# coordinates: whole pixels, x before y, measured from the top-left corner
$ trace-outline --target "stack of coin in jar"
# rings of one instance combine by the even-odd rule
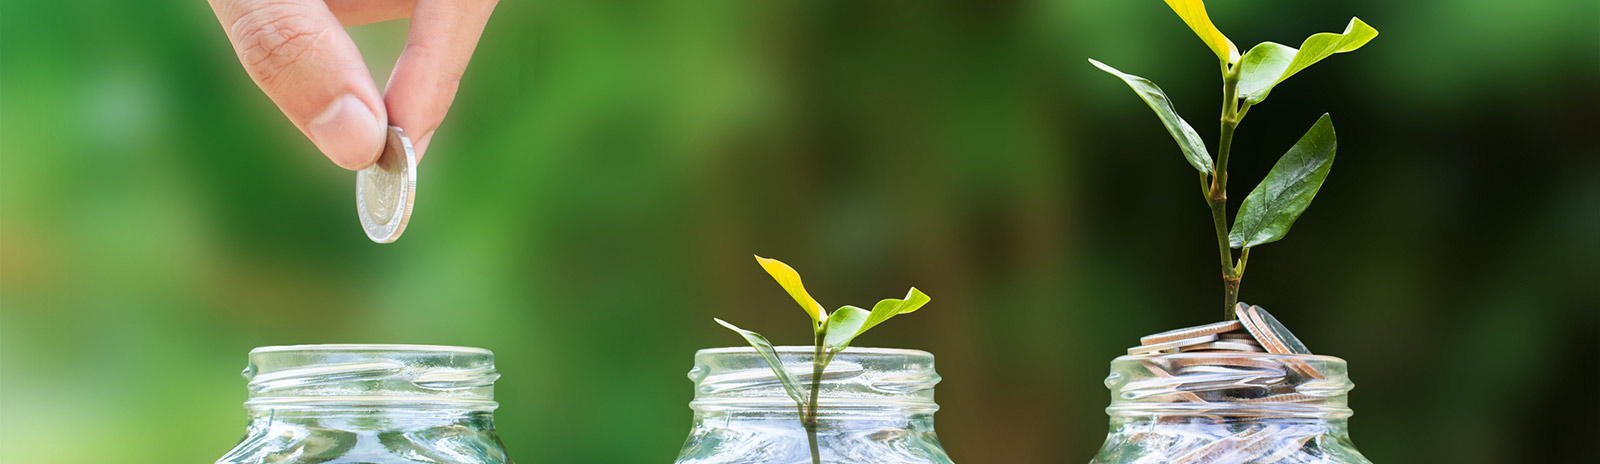
[[[1307,356],[1312,353],[1287,328],[1263,308],[1240,303],[1236,309],[1238,319],[1168,331],[1141,337],[1140,345],[1128,349],[1129,356],[1150,356],[1145,366],[1153,376],[1146,380],[1133,382],[1123,388],[1123,392],[1142,396],[1171,395],[1181,401],[1202,402],[1298,402],[1319,400],[1296,392],[1296,386],[1306,381],[1323,379],[1323,375],[1311,366],[1297,360],[1237,355],[1243,353],[1264,353]],[[1186,354],[1182,356],[1163,356],[1176,353]]]
[[[1264,308],[1240,303],[1236,308],[1237,319],[1148,335],[1140,338],[1140,345],[1128,349],[1128,359],[1138,360],[1142,369],[1114,388],[1119,398],[1141,403],[1157,403],[1170,407],[1169,412],[1152,417],[1150,424],[1115,429],[1107,442],[1137,443],[1142,456],[1137,463],[1190,464],[1289,464],[1362,461],[1333,461],[1312,443],[1337,439],[1338,433],[1325,423],[1295,419],[1268,411],[1287,408],[1311,414],[1329,405],[1322,402],[1348,391],[1303,360],[1286,355],[1310,355],[1310,350]]]

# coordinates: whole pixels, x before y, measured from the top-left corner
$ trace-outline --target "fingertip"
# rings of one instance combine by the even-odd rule
[[[430,131],[413,141],[413,151],[419,163],[420,163],[430,144],[432,137],[436,131]]]
[[[313,142],[321,152],[336,164],[346,169],[359,170],[371,165],[382,152],[385,141],[384,132],[385,122],[366,104],[353,94],[346,93],[336,98],[307,124],[307,129]]]

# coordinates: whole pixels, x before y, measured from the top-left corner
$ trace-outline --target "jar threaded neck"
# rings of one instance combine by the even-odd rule
[[[251,409],[294,410],[367,410],[374,409],[491,411],[498,406],[493,400],[493,384],[499,377],[490,351],[477,348],[417,345],[296,345],[260,347],[251,351],[249,364],[242,374],[248,381],[249,397],[244,406]]]
[[[1151,355],[1122,356],[1113,360],[1111,372],[1105,382],[1112,395],[1111,405],[1105,411],[1114,417],[1167,416],[1269,417],[1321,419],[1340,419],[1349,417],[1348,394],[1355,386],[1349,379],[1345,360],[1329,356],[1226,352],[1197,352]]]
[[[941,379],[934,369],[932,354],[915,350],[868,348],[849,348],[832,359],[821,377],[818,414],[823,417],[880,414],[886,410],[905,414],[931,414],[939,408],[933,397],[934,387]],[[695,367],[687,374],[695,384],[695,397],[689,406],[697,412],[736,412],[796,414],[796,405],[772,370],[752,347],[708,349],[697,351]],[[811,385],[814,347],[802,346],[776,346],[779,357],[807,391]]]

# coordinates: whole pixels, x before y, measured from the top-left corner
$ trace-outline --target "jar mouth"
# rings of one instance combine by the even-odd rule
[[[933,358],[933,354],[926,351],[911,349],[866,347],[852,347],[847,348],[841,355],[849,354],[859,356],[896,356]],[[754,355],[758,354],[754,348],[749,346],[737,347],[725,347],[701,349],[697,351],[697,355],[710,355],[745,354]],[[816,350],[816,346],[789,345],[773,346],[780,355],[813,356]]]
[[[1113,360],[1105,384],[1112,393],[1111,405],[1105,410],[1112,416],[1189,415],[1331,418],[1347,417],[1351,414],[1346,397],[1355,385],[1349,380],[1346,361],[1333,356],[1239,352],[1188,352],[1121,356]]]
[[[493,410],[497,405],[493,400],[493,384],[499,377],[492,352],[482,348],[423,345],[337,344],[268,346],[250,350],[248,367],[241,373],[248,381],[249,397],[245,404],[249,409],[446,409]]]
[[[835,356],[822,374],[819,386],[819,414],[824,416],[881,415],[888,411],[899,413],[931,413],[939,409],[933,398],[933,388],[941,379],[934,369],[934,355],[925,351],[905,349],[851,347]],[[792,415],[796,413],[796,405],[770,367],[753,347],[727,347],[698,350],[695,356],[695,366],[687,375],[695,384],[695,396],[690,408],[700,412],[767,412]],[[802,385],[802,390],[809,390],[813,379],[814,346],[780,346],[775,348],[781,361]]]
[[[1154,359],[1215,358],[1245,358],[1283,360],[1297,360],[1320,363],[1344,365],[1348,363],[1344,359],[1334,356],[1310,354],[1289,354],[1246,352],[1183,352],[1177,353],[1126,355],[1119,356],[1114,359],[1113,363],[1124,360]]]
[[[302,344],[298,345],[276,345],[253,348],[250,353],[264,353],[302,351],[308,352],[327,351],[363,351],[386,352],[454,352],[487,355],[492,356],[492,351],[483,348],[442,345],[410,344]]]

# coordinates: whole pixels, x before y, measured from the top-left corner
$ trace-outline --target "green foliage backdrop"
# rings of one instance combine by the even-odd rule
[[[940,373],[938,429],[954,460],[967,463],[1086,462],[1104,436],[1107,362],[1143,334],[1215,320],[1221,295],[1207,214],[1169,138],[1124,87],[1083,61],[1090,55],[1161,83],[1200,133],[1215,143],[1216,60],[1160,1],[504,1],[489,25],[455,106],[422,165],[416,214],[403,240],[383,247],[367,242],[354,217],[351,174],[322,159],[245,76],[205,2],[4,0],[0,10],[0,460],[19,463],[201,463],[219,457],[243,433],[244,353],[258,345],[339,342],[462,344],[490,348],[498,355],[501,435],[518,462],[669,463],[688,431],[691,355],[698,348],[744,344],[710,319],[728,317],[783,344],[808,341],[800,313],[748,256],[758,252],[804,269],[810,290],[833,301],[871,301],[915,285],[938,297],[925,311],[862,337],[856,345],[920,348],[937,354]],[[1340,160],[1295,236],[1252,261],[1243,299],[1270,308],[1317,351],[1349,359],[1355,381],[1353,438],[1374,461],[1480,463],[1576,460],[1596,433],[1592,342],[1600,328],[1600,171],[1595,110],[1600,104],[1600,4],[1557,0],[1283,2],[1213,1],[1212,19],[1239,43],[1292,42],[1360,16],[1384,34],[1360,52],[1331,59],[1276,88],[1238,135],[1232,171],[1241,196],[1321,113],[1339,118]],[[398,53],[405,23],[353,29],[380,80]]]

